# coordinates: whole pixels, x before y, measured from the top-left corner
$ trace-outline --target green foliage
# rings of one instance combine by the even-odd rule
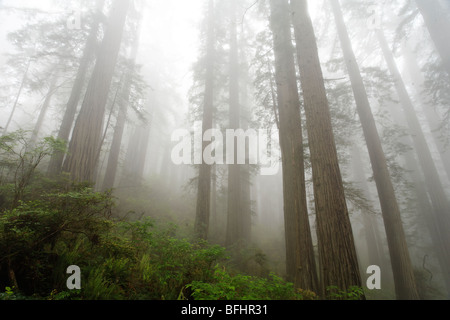
[[[172,226],[155,228],[153,221],[147,220],[132,222],[115,221],[109,217],[114,201],[109,193],[97,193],[87,187],[62,193],[44,194],[38,199],[22,203],[16,208],[5,212],[0,218],[0,251],[6,253],[0,259],[0,269],[12,271],[16,279],[0,279],[0,284],[19,282],[20,292],[28,296],[34,295],[38,297],[54,300],[66,299],[109,300],[132,299],[177,299],[182,288],[189,283],[196,280],[206,281],[212,277],[212,266],[224,257],[224,249],[218,246],[212,246],[205,243],[191,243],[184,239],[176,238],[176,227]],[[65,282],[67,279],[66,268],[71,265],[78,265],[82,271],[82,289],[77,292],[67,291]],[[13,297],[6,292],[5,297]]]
[[[37,169],[43,160],[51,155],[55,152],[64,152],[66,148],[65,143],[52,137],[48,137],[37,143],[32,142],[28,132],[21,130],[0,137],[0,193],[4,194],[9,201],[11,209],[17,207],[20,201],[25,199],[29,193],[33,192],[33,182],[39,174],[37,173]]]
[[[315,295],[295,290],[292,283],[286,282],[276,275],[272,273],[266,278],[255,277],[239,274],[232,276],[223,268],[216,266],[214,274],[214,278],[212,282],[208,282],[194,281],[186,287],[191,290],[192,297],[196,300],[303,300],[305,297],[309,299]]]
[[[17,291],[15,287],[6,287],[5,290],[5,292],[1,293],[0,291],[0,301],[3,300],[31,300],[18,292]]]
[[[74,248],[75,243],[84,242],[93,245],[99,241],[99,234],[106,232],[111,226],[106,219],[113,204],[109,194],[96,193],[86,188],[65,193],[55,194],[44,194],[38,199],[27,202],[21,202],[18,207],[4,212],[0,217],[0,252],[4,253],[0,259],[0,268],[14,270],[16,275],[20,278],[21,282],[25,282],[24,288],[25,292],[42,293],[51,288],[53,271],[60,262],[60,258],[66,255],[60,251],[68,251]]]
[[[336,286],[330,286],[328,287],[327,288],[327,298],[330,300],[361,300],[364,296],[364,291],[361,287],[353,286],[352,286],[346,291],[340,289]]]
[[[194,244],[184,239],[179,239],[174,236],[174,226],[172,225],[166,228],[147,230],[153,225],[147,221],[142,222],[136,222],[131,225],[131,237],[133,246],[140,251],[139,259],[134,274],[132,286],[136,291],[136,297],[142,297],[143,295],[148,299],[167,299],[172,300],[177,298],[182,288],[187,284],[195,280],[208,280],[212,275],[212,268],[213,264],[224,257],[224,248],[217,246],[212,246],[205,243]]]

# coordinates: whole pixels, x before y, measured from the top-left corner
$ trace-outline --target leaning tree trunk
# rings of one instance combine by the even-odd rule
[[[382,30],[377,30],[377,36],[385,59],[394,81],[395,85],[403,110],[403,114],[409,128],[409,132],[414,144],[415,153],[419,161],[420,166],[424,175],[424,179],[433,209],[432,214],[439,232],[438,235],[441,240],[439,245],[443,260],[446,261],[444,269],[444,276],[446,280],[446,286],[450,288],[450,213],[450,204],[446,195],[428,145],[412,102],[392,53]]]
[[[390,268],[390,264],[384,253],[384,247],[380,236],[380,232],[378,226],[378,215],[365,209],[361,210],[362,221],[364,229],[364,234],[367,247],[368,265],[378,265],[382,270],[387,270],[384,268]],[[366,175],[364,171],[364,164],[361,158],[360,147],[355,144],[352,149],[352,166],[353,176],[356,183],[363,196],[368,200],[371,201],[371,194],[368,187]],[[381,276],[382,283],[386,283],[387,279],[387,272],[384,271]]]
[[[93,183],[98,157],[98,151],[101,146],[103,124],[106,105],[110,87],[120,48],[127,14],[130,4],[130,0],[118,0],[112,3],[111,14],[108,25],[97,59],[91,80],[90,80],[80,113],[75,124],[71,141],[69,147],[69,153],[64,164],[64,171],[69,172],[72,180],[79,182],[89,182]]]
[[[402,48],[403,53],[402,55],[405,61],[406,68],[414,87],[415,92],[414,96],[421,105],[421,110],[424,115],[435,144],[439,152],[442,164],[446,172],[448,181],[450,183],[450,149],[448,148],[440,135],[440,128],[442,125],[442,120],[432,106],[427,105],[424,98],[421,95],[425,81],[417,62],[417,58],[408,45],[405,43]]]
[[[34,128],[32,134],[30,141],[30,146],[34,146],[38,140],[39,134],[42,128],[43,123],[52,99],[55,93],[56,89],[56,83],[58,78],[56,75],[52,75],[50,86],[39,113],[39,115]]]
[[[214,11],[215,9],[214,0],[209,0],[208,11],[208,24],[207,45],[206,68],[205,88],[203,110],[202,133],[203,138],[205,131],[212,129],[213,121],[214,95],[214,61],[215,51],[214,47],[215,39],[215,16]],[[211,181],[211,165],[206,164],[203,159],[203,152],[208,145],[208,142],[203,141],[201,150],[202,158],[202,162],[199,169],[198,186],[195,224],[194,229],[197,238],[205,240],[208,238],[210,213]]]
[[[330,111],[323,78],[315,35],[306,0],[291,0],[291,6],[297,49],[297,55],[303,96],[311,158],[316,213],[320,268],[320,274],[322,282],[322,294],[326,294],[326,287],[335,286],[342,290],[347,290],[353,286],[362,287],[357,257],[339,164],[332,126]]]
[[[355,99],[371,162],[380,201],[390,254],[394,278],[396,293],[398,299],[418,299],[419,297],[415,280],[400,213],[393,185],[390,176],[386,160],[373,115],[371,109],[364,83],[353,51],[351,43],[345,24],[340,5],[338,0],[330,0],[335,18],[338,32],[352,86]]]
[[[97,42],[97,37],[101,19],[102,11],[105,0],[98,0],[96,7],[96,16],[91,27],[90,33],[88,38],[86,44],[72,89],[57,136],[62,141],[68,142],[75,118],[83,87],[86,77],[89,65],[95,53]],[[61,171],[64,159],[64,152],[56,152],[52,155],[47,172],[51,175],[58,175]]]
[[[2,136],[6,135],[14,115],[17,108],[20,97],[23,89],[27,80],[28,75],[30,66],[33,58],[31,56],[28,60],[23,77],[17,94],[14,102],[13,107],[7,122],[4,128],[3,129]]]
[[[291,37],[289,10],[288,0],[270,0],[270,6],[271,10],[270,25],[273,33],[275,62],[275,73],[279,114],[279,131],[283,176],[283,191],[286,249],[286,267],[287,279],[294,282],[295,287],[317,292],[319,287],[307,206],[304,166],[304,155],[300,108],[300,102],[297,85],[294,54]]]
[[[444,10],[439,1],[421,0],[415,0],[417,5],[425,22],[427,28],[442,60],[443,65],[449,76],[450,76],[450,41],[446,30],[450,30],[450,22],[448,17],[448,13]]]

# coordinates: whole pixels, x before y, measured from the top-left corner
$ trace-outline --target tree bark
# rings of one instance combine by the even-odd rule
[[[243,226],[243,239],[246,243],[250,243],[251,239],[252,225],[252,203],[251,196],[252,188],[251,184],[252,177],[251,173],[249,148],[246,145],[246,164],[241,167],[241,189],[242,193],[241,198],[241,211],[243,216],[242,220]],[[240,46],[240,70],[243,70],[240,77],[242,100],[241,104],[242,108],[241,117],[241,125],[244,130],[248,130],[251,117],[249,109],[249,91],[248,93],[249,76],[248,72],[249,68],[244,48],[245,48],[245,43],[244,32],[242,31]]]
[[[214,47],[215,39],[215,16],[214,11],[215,9],[214,0],[209,0],[208,9],[208,24],[207,45],[205,89],[203,110],[202,133],[203,138],[205,131],[212,129],[213,121],[214,97],[214,61],[215,51]],[[203,152],[209,143],[204,141],[202,142],[202,163],[199,170],[198,187],[195,224],[194,228],[194,232],[197,238],[205,240],[208,238],[210,213],[211,181],[211,165],[206,164],[203,160]]]
[[[336,286],[342,290],[347,290],[353,286],[362,287],[354,241],[344,191],[332,126],[330,111],[323,78],[315,35],[306,0],[291,0],[291,5],[297,49],[297,55],[304,101],[312,170],[316,213],[320,268],[320,274],[322,281],[321,293],[325,295],[327,287]]]
[[[234,164],[228,164],[228,187],[227,210],[227,222],[226,245],[231,246],[235,244],[240,245],[243,240],[243,220],[242,209],[241,171],[242,165],[237,163],[237,146],[234,142]],[[240,78],[239,69],[239,55],[237,33],[236,4],[236,0],[231,0],[230,29],[230,55],[229,72],[230,76],[229,81],[229,124],[228,129],[236,130],[240,128],[240,118],[241,114],[240,105],[240,89],[239,82]]]
[[[130,4],[130,0],[118,0],[112,3],[111,13],[108,25],[92,76],[90,80],[84,100],[78,117],[75,125],[71,141],[69,147],[69,153],[64,164],[64,171],[69,172],[73,181],[80,182],[89,182],[93,183],[96,165],[97,165],[97,153],[101,143],[105,109],[110,87],[114,72],[122,39],[123,32],[128,10]]]
[[[89,65],[93,58],[96,48],[97,40],[97,36],[100,24],[101,11],[103,10],[105,0],[97,0],[96,13],[97,15],[93,22],[80,63],[72,89],[58,133],[57,138],[68,143],[75,118],[83,87],[86,77]],[[61,171],[65,155],[61,152],[56,152],[51,158],[48,169],[48,173],[51,175],[56,175],[62,172]]]
[[[381,206],[386,231],[392,266],[397,298],[403,300],[411,300],[419,298],[413,270],[407,246],[399,208],[390,176],[386,160],[368,98],[362,78],[345,24],[340,5],[338,0],[330,0],[335,18],[338,32],[352,86],[357,108],[368,149]]]
[[[279,135],[281,151],[283,178],[283,190],[286,255],[286,271],[288,281],[294,282],[295,287],[318,292],[319,287],[314,253],[307,206],[304,166],[304,156],[300,109],[300,102],[296,77],[294,53],[291,38],[289,7],[288,0],[270,0],[270,6],[271,10],[270,23],[274,38],[275,72],[279,117]]]

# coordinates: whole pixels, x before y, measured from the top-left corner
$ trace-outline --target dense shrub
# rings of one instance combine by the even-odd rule
[[[125,222],[111,219],[110,214],[113,203],[110,193],[97,193],[90,189],[86,188],[65,193],[44,195],[38,200],[22,203],[16,209],[5,211],[0,217],[0,252],[4,253],[0,259],[0,269],[4,271],[0,283],[4,288],[9,287],[23,294],[54,299],[163,299],[177,299],[183,287],[192,281],[199,280],[206,281],[212,277],[214,264],[224,257],[224,249],[218,246],[212,246],[205,243],[194,244],[186,240],[175,238],[176,229],[172,226],[155,228],[151,221]],[[80,291],[66,292],[66,268],[71,265],[78,265],[82,271],[82,287]]]
[[[222,267],[216,266],[213,281],[209,282],[195,281],[187,286],[191,291],[192,297],[197,300],[305,300],[316,299],[317,297],[314,293],[307,291],[295,290],[293,284],[285,281],[276,275],[272,273],[267,277],[255,277],[238,274],[233,276]]]

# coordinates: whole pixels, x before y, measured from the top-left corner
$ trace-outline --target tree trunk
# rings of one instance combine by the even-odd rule
[[[330,0],[333,10],[348,72],[350,77],[357,108],[368,149],[381,206],[386,232],[390,254],[393,272],[397,298],[410,300],[419,298],[416,283],[403,228],[400,212],[381,143],[364,84],[344,21],[340,5],[338,0]]]
[[[449,76],[450,76],[450,43],[448,38],[448,34],[443,30],[450,30],[450,23],[447,14],[444,9],[438,1],[420,0],[416,0],[417,5],[425,22],[427,28],[442,60],[443,65]]]
[[[32,57],[30,57],[27,63],[26,67],[21,83],[18,93],[17,93],[13,107],[7,122],[4,128],[3,129],[2,136],[6,135],[10,125],[15,112],[18,105],[19,99],[21,95],[23,89],[27,80],[29,69],[32,61]]]
[[[307,206],[304,166],[304,156],[300,109],[300,104],[296,76],[294,54],[291,37],[289,10],[288,0],[270,0],[270,6],[271,10],[270,25],[273,33],[275,61],[275,73],[279,114],[279,130],[283,175],[283,191],[286,251],[286,271],[288,281],[294,282],[295,287],[318,292],[318,280]]]
[[[328,100],[326,94],[315,35],[306,0],[291,0],[291,5],[297,49],[298,64],[300,69],[300,77],[303,94],[310,151],[317,222],[317,231],[320,267],[322,282],[321,294],[325,294],[327,287],[336,286],[342,290],[347,290],[353,286],[362,287],[353,235],[347,207],[332,126]]]
[[[390,268],[390,263],[384,253],[384,247],[380,237],[380,233],[377,222],[378,216],[371,212],[362,210],[361,214],[363,222],[365,238],[367,247],[368,265],[378,265],[384,271],[381,275],[381,279],[382,283],[386,283],[387,279],[387,275],[386,268]],[[354,180],[361,191],[363,196],[368,200],[371,201],[371,195],[367,183],[367,179],[364,170],[364,164],[361,158],[360,149],[356,144],[352,150],[352,167],[354,176]]]
[[[121,188],[140,187],[143,185],[145,166],[149,147],[151,121],[144,125],[135,127],[133,132],[130,136],[126,155],[121,176],[120,184]],[[148,107],[149,108],[153,107],[150,103]],[[151,110],[149,110],[151,116]]]
[[[139,45],[140,25],[141,21],[138,21],[138,25],[136,29],[136,34],[134,35],[132,51],[130,55],[131,66],[124,72],[128,73],[124,76],[122,91],[119,98],[119,110],[114,130],[113,138],[111,147],[108,158],[107,166],[103,183],[102,190],[113,189],[116,177],[123,135],[125,127],[126,121],[132,82],[132,78],[135,71],[136,58],[137,56]]]
[[[252,205],[251,194],[252,190],[251,183],[252,178],[251,173],[249,147],[247,144],[246,149],[246,164],[241,167],[241,189],[242,193],[241,198],[241,211],[243,216],[242,220],[243,226],[243,238],[246,243],[250,243],[251,239],[252,223]],[[245,43],[244,32],[242,32],[240,44],[240,69],[244,71],[241,72],[241,85],[242,99],[241,125],[244,130],[248,130],[251,117],[249,109],[249,98],[248,94],[249,74],[248,72],[249,68],[245,53]]]
[[[212,129],[213,121],[214,95],[214,59],[215,51],[214,47],[215,39],[215,16],[214,11],[215,9],[214,0],[209,0],[208,11],[208,25],[207,46],[206,69],[205,90],[203,110],[202,133],[203,138],[205,131]],[[211,165],[206,164],[203,160],[203,152],[209,143],[204,141],[202,142],[202,162],[199,170],[198,187],[196,213],[194,231],[197,238],[205,240],[208,238],[210,213],[211,181]]]
[[[241,174],[242,165],[238,164],[237,159],[237,152],[238,148],[236,143],[234,143],[234,164],[228,164],[228,173],[227,222],[226,243],[227,247],[236,244],[240,245],[243,240],[243,227],[242,204],[241,197],[242,193],[241,186]],[[230,66],[229,93],[229,124],[228,129],[236,130],[240,128],[240,120],[241,112],[240,108],[239,63],[239,55],[237,33],[236,0],[231,0],[230,29]]]
[[[49,88],[49,90],[46,96],[40,111],[37,122],[36,123],[34,129],[32,133],[31,140],[30,142],[31,146],[34,146],[38,140],[39,134],[40,132],[46,115],[52,99],[56,89],[56,82],[58,77],[55,75],[53,75],[52,78]]]
[[[103,10],[105,0],[97,0],[96,12],[97,16],[94,20],[86,44],[72,89],[58,133],[57,138],[68,143],[78,105],[80,99],[88,68],[95,52],[97,41],[97,36],[100,24],[101,11]],[[51,175],[58,175],[61,171],[64,159],[64,153],[60,152],[57,152],[52,155],[48,169],[48,173]]]
[[[440,242],[441,252],[443,260],[446,261],[444,271],[446,279],[450,279],[450,236],[449,232],[450,228],[450,206],[433,159],[412,102],[396,63],[393,55],[389,48],[389,46],[382,30],[377,30],[377,36],[390,72],[394,80],[396,88],[403,110],[403,114],[407,122],[409,132],[414,144],[414,148],[421,168],[424,175],[424,179],[433,208],[433,216],[435,220],[439,236],[442,240]],[[450,287],[450,283],[446,284]]]
[[[111,14],[108,25],[92,76],[82,105],[80,113],[75,124],[72,138],[69,147],[69,153],[64,164],[64,171],[69,172],[73,181],[82,182],[94,182],[94,176],[97,163],[97,154],[101,143],[105,109],[110,87],[114,72],[122,39],[123,32],[128,10],[130,4],[130,0],[118,0],[112,3]]]
[[[436,112],[431,106],[427,106],[421,95],[424,85],[424,78],[418,65],[416,56],[406,43],[402,46],[403,56],[407,70],[412,82],[415,92],[415,96],[417,100],[421,105],[421,111],[425,116],[427,123],[435,144],[440,154],[442,164],[446,172],[448,181],[450,182],[450,150],[440,136],[440,128],[442,124],[442,120]]]

